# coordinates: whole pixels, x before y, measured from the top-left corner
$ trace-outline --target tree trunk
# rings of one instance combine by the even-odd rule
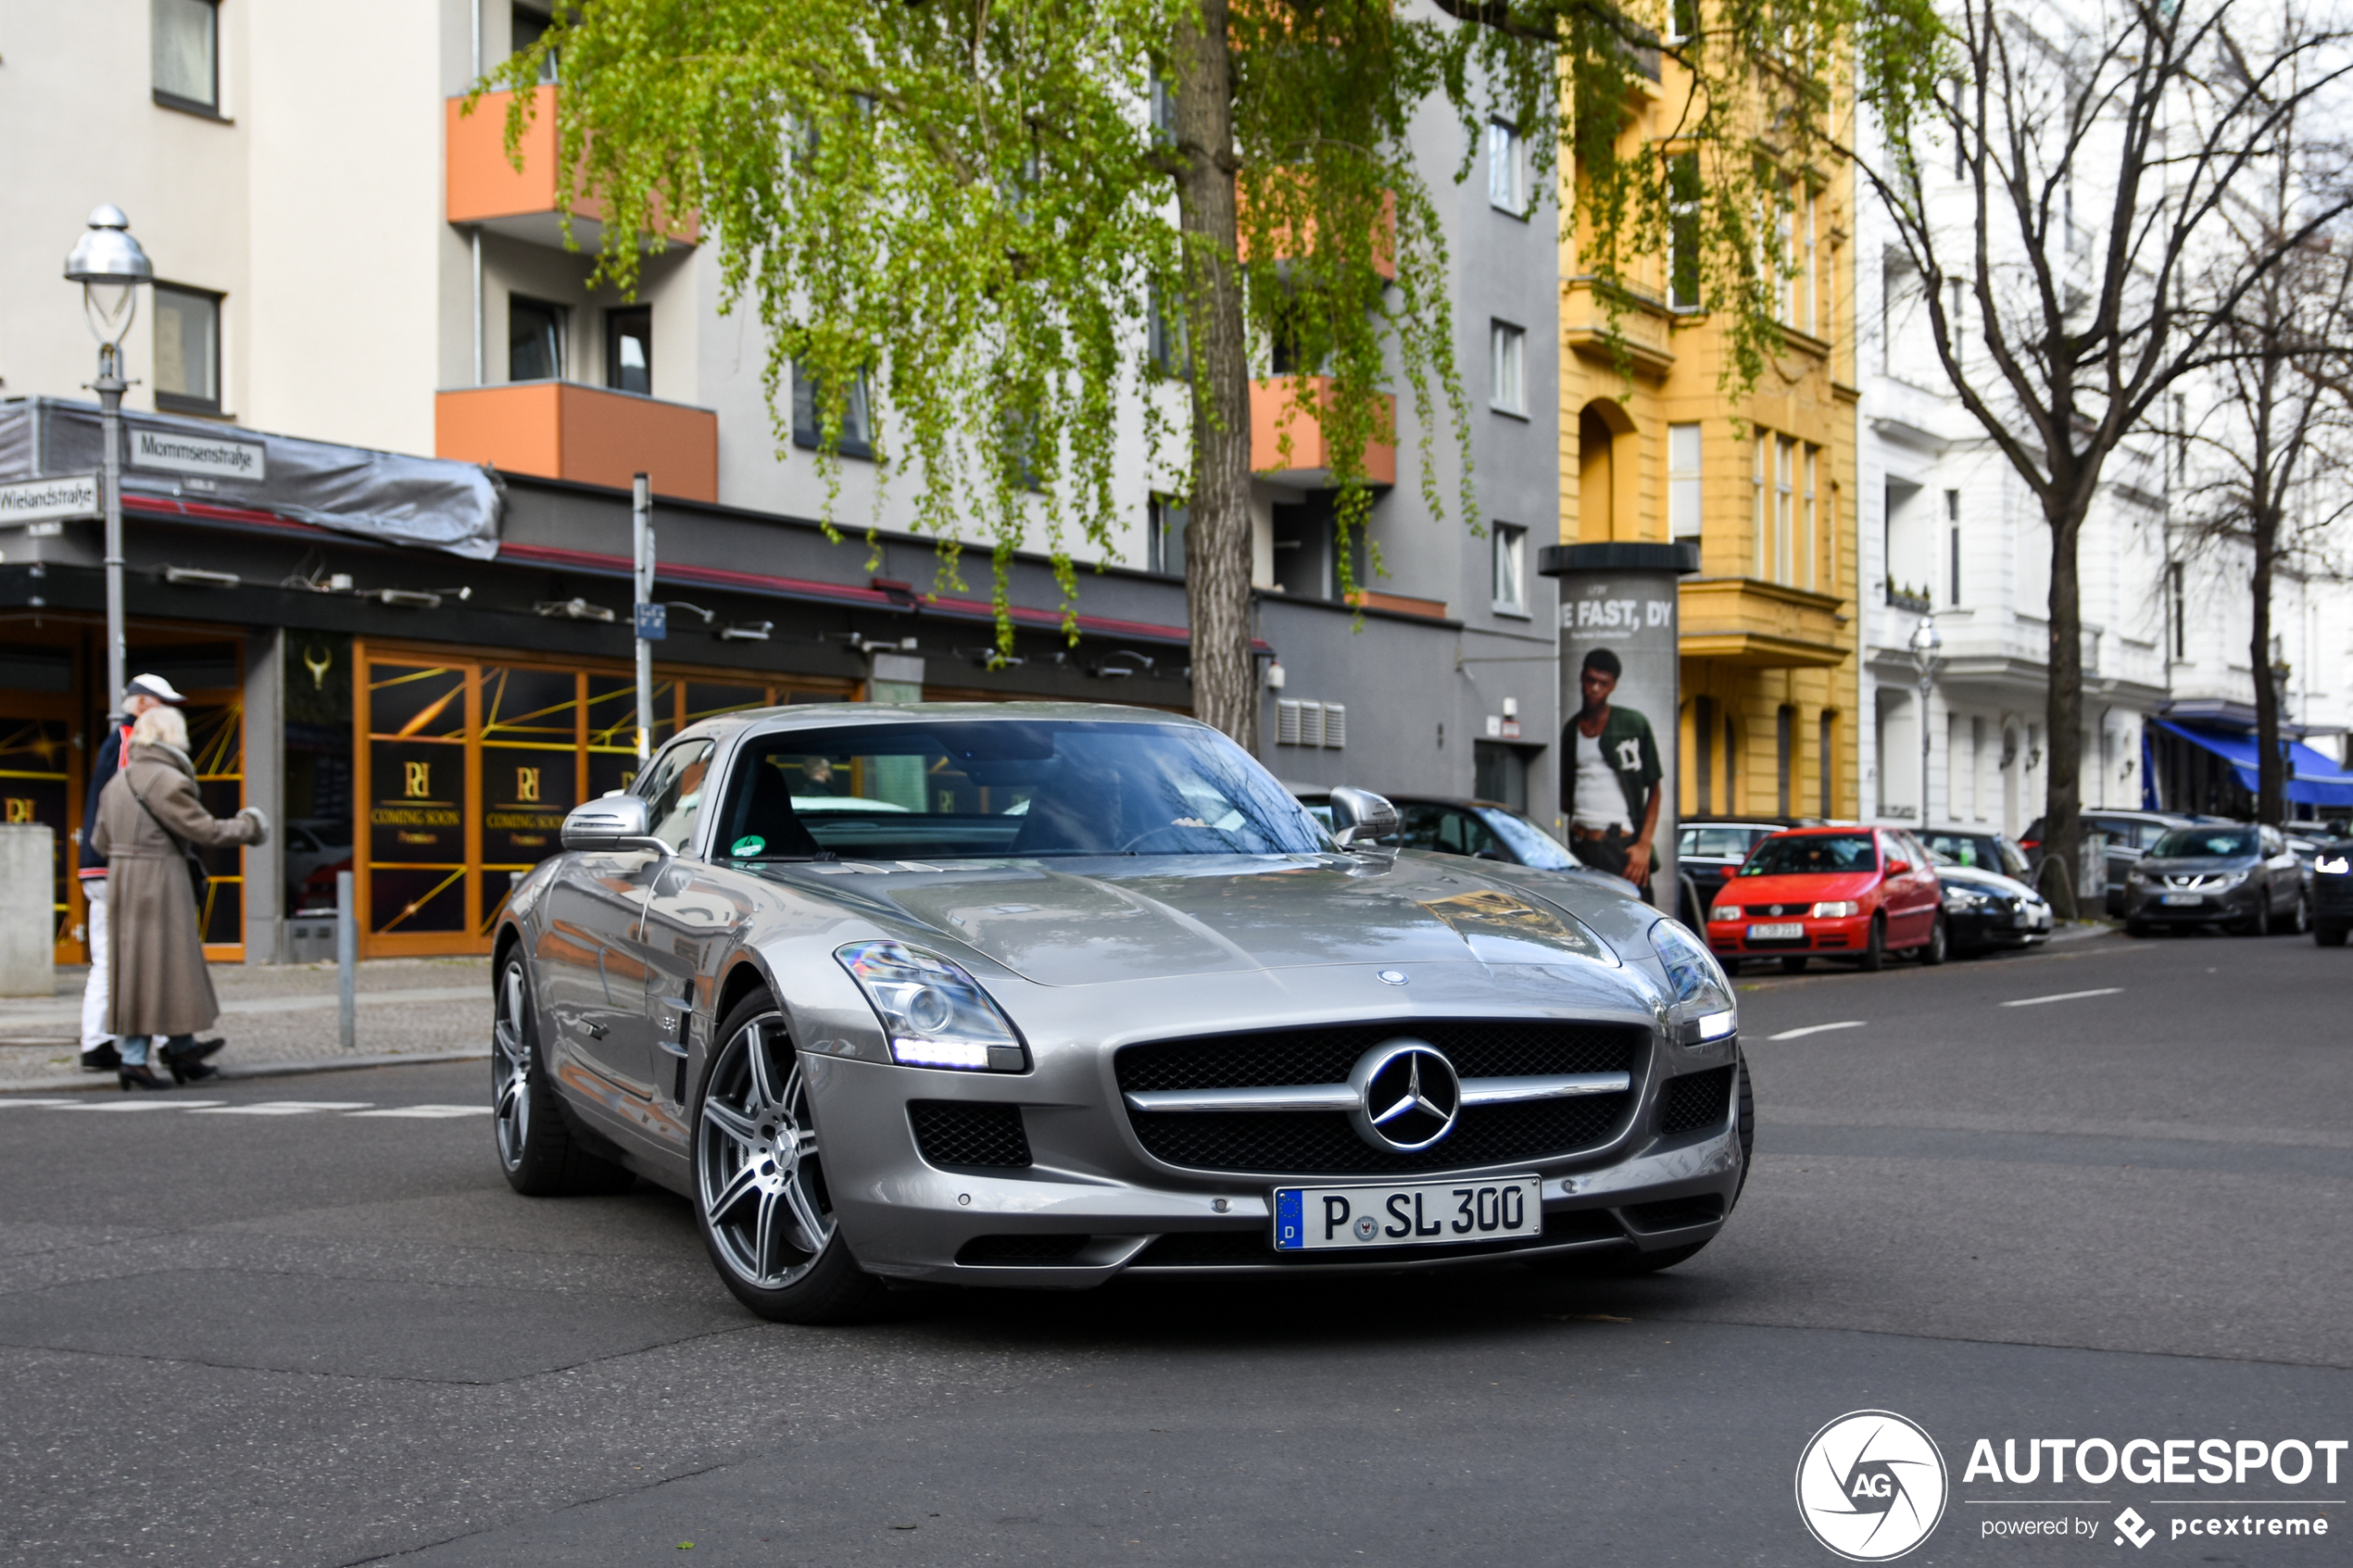
[[[1180,228],[1185,245],[1192,367],[1192,485],[1186,561],[1195,715],[1257,754],[1261,716],[1251,646],[1250,385],[1239,259],[1231,73],[1226,0],[1201,0],[1198,26],[1181,21],[1173,41],[1176,139],[1184,168],[1178,178]]]
[[[2257,821],[2276,826],[2284,820],[2283,761],[2280,733],[2281,718],[2278,686],[2272,672],[2271,646],[2271,604],[2279,519],[2267,495],[2260,495],[2249,521],[2253,558],[2250,657],[2254,681],[2259,760]]]
[[[2072,503],[2064,511],[2046,510],[2052,536],[2051,577],[2048,604],[2048,679],[2045,719],[2047,780],[2043,837],[2045,859],[2057,859],[2068,885],[2078,890],[2078,909],[2105,908],[2104,867],[2101,886],[2088,892],[2077,886],[2082,801],[2082,633],[2078,553],[2082,522],[2082,503]]]

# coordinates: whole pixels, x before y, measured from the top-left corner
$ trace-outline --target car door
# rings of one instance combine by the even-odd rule
[[[706,857],[699,830],[706,805],[715,806],[712,748],[706,742],[667,776],[655,779],[649,807],[650,834],[669,843],[676,854],[650,878],[641,919],[629,947],[642,975],[634,1026],[652,1098],[676,1110],[688,1092],[683,1069],[692,1039],[691,1024],[705,979],[724,956],[724,942],[748,914],[748,904],[726,885],[730,873],[716,872]],[[684,1123],[665,1116],[647,1123],[657,1135],[683,1140]]]
[[[1886,916],[1886,942],[1892,947],[1913,946],[1926,939],[1937,903],[1932,894],[1924,897],[1921,886],[1923,872],[1931,889],[1934,885],[1933,873],[1919,845],[1906,834],[1888,831],[1881,834],[1882,879],[1881,907]]]
[[[2300,866],[2281,831],[2265,825],[2259,829],[2267,893],[2273,914],[2285,914],[2293,909],[2300,885]]]

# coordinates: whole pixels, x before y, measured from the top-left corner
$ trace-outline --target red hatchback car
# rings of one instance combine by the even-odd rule
[[[1780,957],[1784,971],[1798,972],[1815,953],[1851,960],[1869,972],[1879,970],[1889,951],[1914,950],[1924,964],[1943,963],[1948,946],[1940,884],[1927,854],[1910,834],[1900,830],[1847,825],[1803,828],[1773,834],[1758,842],[1736,872],[1720,885],[1708,912],[1707,944],[1728,971],[1736,971],[1743,958]]]

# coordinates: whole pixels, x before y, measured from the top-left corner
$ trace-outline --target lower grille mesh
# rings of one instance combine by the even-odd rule
[[[1067,1262],[1076,1258],[1091,1238],[1084,1234],[1067,1235],[999,1235],[975,1236],[958,1250],[955,1261],[962,1265],[1037,1266]]]
[[[1670,1135],[1724,1124],[1729,1118],[1733,1067],[1724,1067],[1669,1079],[1661,1094],[1658,1120],[1660,1135]]]
[[[996,1102],[909,1101],[908,1111],[919,1151],[927,1162],[937,1167],[1026,1167],[1032,1162],[1019,1106]]]

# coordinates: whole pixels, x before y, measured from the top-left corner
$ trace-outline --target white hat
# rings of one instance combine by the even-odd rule
[[[127,684],[124,694],[126,700],[132,696],[146,696],[168,704],[182,705],[188,700],[173,688],[164,677],[152,673],[143,673],[131,679]]]

